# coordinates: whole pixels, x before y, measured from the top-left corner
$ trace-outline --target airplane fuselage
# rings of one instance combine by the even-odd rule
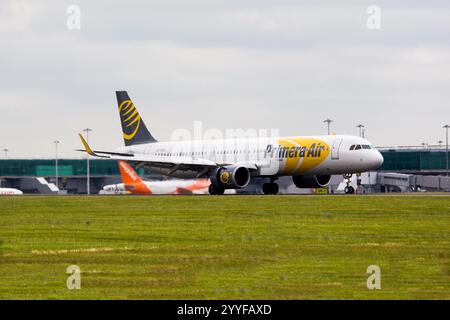
[[[304,136],[269,138],[228,139],[224,140],[201,140],[166,142],[159,142],[123,147],[115,150],[116,152],[146,155],[166,161],[173,159],[184,159],[205,160],[224,165],[252,164],[255,168],[252,172],[252,177],[296,176],[301,175],[329,175],[364,172],[377,169],[383,162],[383,157],[367,140],[359,137],[346,135],[327,135],[325,136]],[[182,178],[193,178],[197,176],[198,172],[186,170],[179,170],[172,173],[172,176]],[[162,174],[169,174],[171,169],[156,167],[151,167],[154,172]]]
[[[134,183],[123,183],[104,186],[103,190],[108,193],[113,194],[134,194],[147,195],[152,194],[157,195],[193,193],[194,194],[204,194],[208,193],[208,188],[210,184],[209,180],[201,179],[196,180],[178,180],[156,181],[144,181],[140,183],[132,184]]]
[[[17,189],[9,188],[0,188],[0,196],[19,195],[23,195],[23,192]]]

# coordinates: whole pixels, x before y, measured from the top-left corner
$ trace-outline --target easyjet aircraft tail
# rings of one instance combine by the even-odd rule
[[[119,167],[121,174],[123,183],[126,184],[132,184],[143,183],[142,179],[139,176],[135,171],[129,164],[124,161],[119,161]]]
[[[125,146],[129,146],[148,143],[156,142],[156,139],[151,135],[146,126],[144,122],[132,101],[126,91],[116,91],[116,95],[118,103],[118,108],[120,116],[122,128],[123,135]]]

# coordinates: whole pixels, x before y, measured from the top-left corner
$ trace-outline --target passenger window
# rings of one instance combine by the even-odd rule
[[[356,145],[355,150],[360,150],[361,149],[361,145]]]

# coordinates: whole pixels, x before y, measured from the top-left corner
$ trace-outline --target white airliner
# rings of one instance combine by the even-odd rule
[[[9,188],[0,188],[0,196],[8,195],[23,195],[23,192],[17,189]]]
[[[163,181],[143,181],[131,166],[124,161],[119,161],[119,167],[122,178],[122,183],[119,184],[107,185],[103,187],[103,194],[127,194],[148,195],[155,194],[159,195],[166,194],[207,194],[210,183],[208,179],[171,180]]]
[[[318,188],[327,186],[332,175],[342,174],[347,178],[353,174],[377,169],[383,164],[383,158],[379,151],[375,149],[369,141],[359,137],[346,135],[302,136],[267,138],[256,138],[159,142],[151,135],[126,91],[116,92],[125,146],[112,151],[93,151],[80,133],[85,150],[81,150],[93,156],[120,160],[136,163],[138,168],[145,167],[156,173],[179,178],[210,178],[209,194],[223,194],[226,189],[234,189],[245,188],[253,177],[265,177],[269,181],[263,185],[263,193],[268,194],[277,194],[279,189],[275,181],[281,176],[292,176],[294,184],[299,188]],[[353,188],[348,187],[345,193],[353,193]]]

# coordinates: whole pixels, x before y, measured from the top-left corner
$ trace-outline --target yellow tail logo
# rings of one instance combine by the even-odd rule
[[[124,139],[129,140],[133,139],[139,130],[141,122],[141,118],[137,110],[131,100],[124,100],[119,106],[119,112],[122,120],[123,126],[123,135]],[[130,130],[132,132],[126,133],[125,131],[126,128]]]

